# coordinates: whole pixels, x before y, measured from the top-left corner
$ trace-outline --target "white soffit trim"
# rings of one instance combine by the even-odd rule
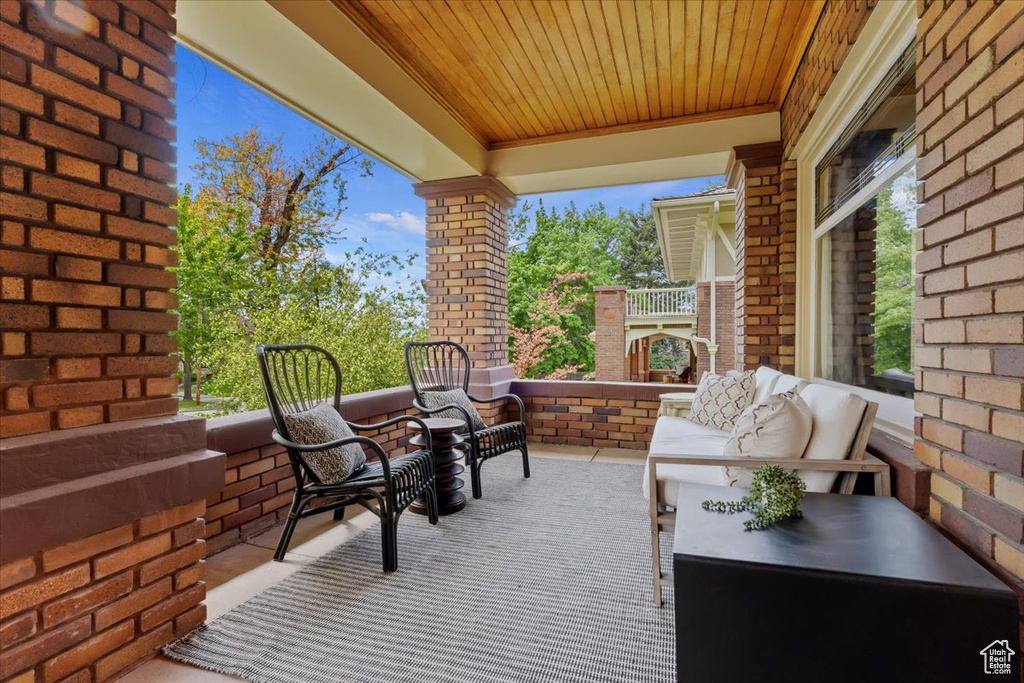
[[[778,112],[619,133],[498,149],[489,152],[488,172],[519,194],[670,180],[724,174],[734,146],[777,141],[780,136],[780,120]]]
[[[313,0],[289,0],[285,2],[242,2],[234,0],[178,0],[176,11],[179,41],[334,134],[358,146],[416,181],[477,175],[483,172],[487,151],[332,4]],[[418,120],[394,103],[394,99],[420,115]],[[335,51],[344,56],[344,63]]]
[[[659,199],[651,202],[661,253],[666,266],[666,275],[673,280],[701,280],[709,217],[717,202],[719,206],[718,223],[734,223],[736,193],[727,194]],[[717,226],[716,234],[722,232],[721,226]]]

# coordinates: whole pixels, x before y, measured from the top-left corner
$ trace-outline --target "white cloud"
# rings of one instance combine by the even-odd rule
[[[378,223],[407,232],[419,235],[425,234],[425,217],[416,215],[406,211],[402,211],[397,213],[373,212],[367,214],[368,220],[373,223]]]

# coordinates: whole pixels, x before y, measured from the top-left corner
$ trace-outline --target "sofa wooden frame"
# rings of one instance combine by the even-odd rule
[[[659,499],[657,465],[679,465],[756,467],[766,464],[775,464],[791,470],[816,470],[842,473],[838,489],[839,494],[852,494],[858,473],[872,473],[874,480],[875,496],[891,496],[890,465],[866,453],[867,442],[873,426],[878,407],[878,403],[868,402],[847,457],[841,460],[809,459],[778,459],[751,457],[705,456],[661,454],[650,454],[647,458],[649,483],[649,513],[651,525],[652,559],[654,601],[657,606],[662,606],[662,587],[665,581],[671,578],[671,572],[661,572],[659,532],[675,530],[675,510]]]

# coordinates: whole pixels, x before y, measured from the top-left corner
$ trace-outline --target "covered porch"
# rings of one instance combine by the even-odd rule
[[[660,200],[662,252],[680,279],[697,279],[695,336],[708,339],[699,372],[769,367],[825,386],[838,385],[880,405],[867,450],[891,467],[893,494],[1024,598],[1024,283],[1022,138],[1023,8],[1014,2],[719,2],[417,3],[296,0],[60,0],[48,3],[6,0],[0,6],[4,45],[2,76],[2,403],[0,577],[1,678],[12,681],[105,680],[120,676],[208,620],[204,573],[223,552],[252,553],[286,516],[292,495],[288,455],[274,440],[266,410],[205,420],[177,414],[175,340],[175,156],[174,52],[182,43],[412,179],[425,207],[429,339],[461,343],[473,362],[469,394],[486,398],[511,393],[522,399],[532,451],[635,467],[635,496],[666,386],[601,375],[600,367],[621,369],[651,309],[625,291],[598,291],[597,382],[535,381],[516,378],[509,363],[506,259],[509,208],[529,193],[719,175],[728,179],[725,194],[687,214],[687,201]],[[822,280],[855,260],[835,246],[876,241],[859,222],[848,242],[840,241],[841,208],[872,202],[897,171],[916,171],[911,399],[862,385],[872,347],[868,298]],[[342,397],[346,419],[374,423],[415,412],[409,386]],[[331,529],[310,525],[304,552],[324,551],[364,523],[350,519]],[[207,674],[157,660],[136,671],[134,680],[196,680]],[[390,454],[408,451],[411,432],[394,425],[372,435]],[[870,167],[844,176],[843,145],[868,140],[853,157],[872,151]],[[269,564],[242,590],[248,598],[292,570]],[[870,116],[894,87],[899,104],[882,123]],[[828,312],[837,292],[854,302],[842,317]],[[486,421],[508,417],[508,405],[481,410]],[[227,573],[245,574],[248,558]],[[844,375],[846,357],[858,372]]]

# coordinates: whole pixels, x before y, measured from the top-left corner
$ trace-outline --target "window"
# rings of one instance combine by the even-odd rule
[[[911,46],[898,60],[815,168],[815,204],[814,253],[816,278],[815,326],[817,338],[814,371],[819,378],[909,398],[914,390],[912,370],[912,308],[914,289],[914,231],[916,227],[916,182],[914,168],[915,115],[914,54]]]

